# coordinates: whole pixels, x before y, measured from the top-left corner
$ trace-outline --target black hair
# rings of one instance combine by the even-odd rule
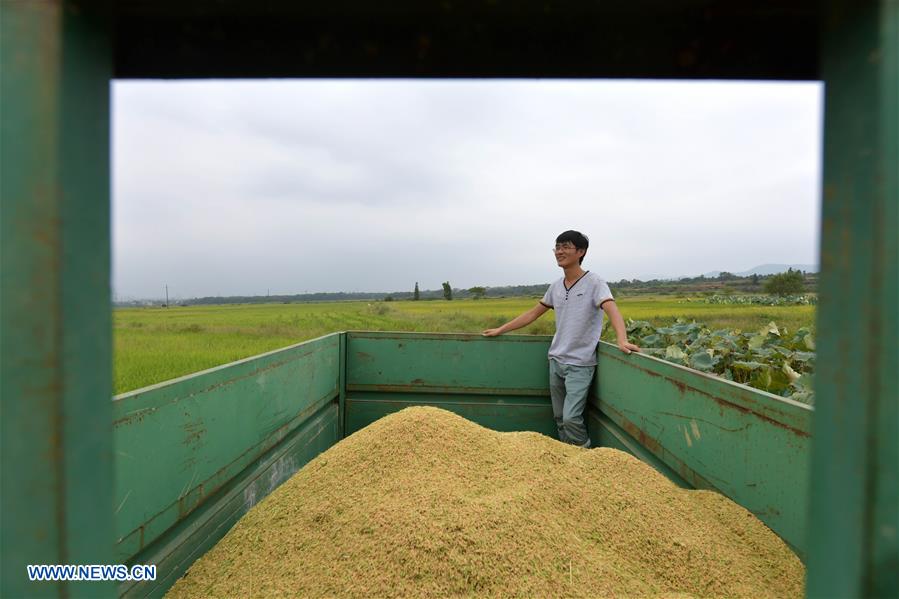
[[[568,242],[572,243],[576,249],[580,249],[584,250],[584,256],[579,257],[579,264],[582,263],[589,245],[589,239],[583,234],[578,231],[573,230],[569,230],[560,234],[556,239],[556,244]]]

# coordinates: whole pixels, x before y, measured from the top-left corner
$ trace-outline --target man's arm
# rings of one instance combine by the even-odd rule
[[[636,345],[628,341],[625,323],[620,313],[614,300],[608,300],[602,303],[602,308],[608,316],[611,324],[616,333],[617,342],[618,346],[624,353],[629,354],[633,351],[639,352],[640,348]]]
[[[497,328],[489,329],[483,331],[481,335],[489,337],[500,335],[504,333],[524,327],[530,324],[549,310],[544,304],[538,303],[535,307]]]

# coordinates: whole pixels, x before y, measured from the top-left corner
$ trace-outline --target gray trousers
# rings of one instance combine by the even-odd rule
[[[549,359],[549,384],[553,410],[555,419],[558,429],[559,439],[563,442],[584,447],[590,447],[590,440],[588,436],[584,416],[588,392],[595,370],[595,366],[578,366],[558,363],[555,359]]]

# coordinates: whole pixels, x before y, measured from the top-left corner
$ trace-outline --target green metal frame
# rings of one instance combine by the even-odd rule
[[[812,597],[899,597],[899,356],[899,118],[899,1],[879,2],[834,2],[829,18],[824,22],[822,67],[825,80],[823,215],[818,320],[818,365],[812,470],[809,543],[810,547],[808,594]]]
[[[7,597],[65,593],[75,596],[115,592],[113,585],[87,582],[30,584],[26,576],[26,564],[57,563],[111,563],[113,470],[112,407],[112,348],[110,291],[110,120],[109,91],[113,65],[108,21],[89,12],[74,13],[57,2],[1,2],[0,7],[0,59],[2,63],[0,87],[0,227],[2,290],[0,297],[0,418],[2,451],[0,529],[0,595]]]
[[[49,0],[0,4],[2,164],[0,218],[2,289],[0,296],[0,430],[2,438],[2,502],[0,509],[1,595],[97,595],[115,592],[111,585],[68,583],[32,585],[24,578],[27,563],[104,563],[113,558],[114,523],[111,375],[109,188],[109,83],[118,54],[126,54],[128,68],[148,68],[147,45],[129,46],[140,35],[111,37],[118,3]],[[896,165],[899,161],[899,11],[896,0],[832,0],[802,6],[821,23],[820,66],[826,84],[819,363],[810,492],[809,595],[896,596],[899,592],[899,460],[897,390],[899,386],[899,188]],[[753,39],[765,47],[765,35],[740,37],[741,64],[727,72],[727,42],[702,29],[702,23],[734,4],[728,31],[736,33],[746,11],[756,32],[764,32],[770,3],[717,3],[709,13],[698,0],[683,3],[688,40],[708,40],[712,46],[681,48],[674,37],[654,47],[650,58],[616,50],[613,36],[600,47],[609,69],[587,74],[621,76],[652,72],[652,63],[670,62],[655,72],[668,76],[745,76],[780,73],[771,56],[752,51]],[[177,12],[222,11],[222,19],[179,29],[177,43],[164,44],[169,67],[178,63],[177,52],[219,56],[196,51],[221,39],[219,32],[259,3],[159,3],[137,3],[127,18],[128,31],[151,35],[167,23],[178,23]],[[454,71],[452,43],[462,49],[468,38],[441,37],[443,62],[428,63],[429,75],[463,75],[477,67],[470,54]],[[667,33],[676,31],[679,16],[668,2],[645,4],[647,26],[663,16]],[[303,3],[280,2],[265,17],[256,12],[247,35],[265,19],[276,23],[280,10],[302,20]],[[365,62],[348,65],[359,53],[347,52],[319,72],[366,74]],[[514,54],[495,53],[489,75],[516,74]],[[227,70],[229,76],[257,76],[267,70],[251,59]],[[566,25],[569,39],[588,34],[596,19],[580,19]],[[193,62],[193,75],[214,72],[214,62]],[[411,61],[393,75],[416,75],[421,64]],[[801,30],[796,51],[807,55],[808,30]],[[200,29],[214,34],[191,46],[189,35]],[[443,7],[420,8],[439,24]],[[424,47],[397,44],[391,51],[419,53]],[[524,70],[533,74],[559,72],[538,65]],[[351,11],[372,11],[363,3],[350,3]],[[789,51],[789,41],[780,34],[777,47]],[[789,13],[771,13],[791,23]],[[503,29],[503,41],[518,39]],[[247,38],[241,48],[252,48],[255,40]],[[699,65],[678,71],[678,64]]]

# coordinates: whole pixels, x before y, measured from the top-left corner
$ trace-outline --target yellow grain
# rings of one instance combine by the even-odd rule
[[[802,597],[804,590],[804,567],[783,541],[745,509],[715,492],[681,490],[654,469],[626,453],[609,448],[577,449],[536,433],[496,433],[441,409],[416,406],[383,418],[324,452],[253,509],[175,584],[169,598],[318,596],[367,597],[475,596],[656,597]]]

